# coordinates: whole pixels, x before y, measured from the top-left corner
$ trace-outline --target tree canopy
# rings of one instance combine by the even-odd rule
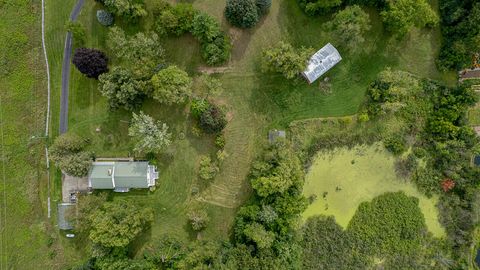
[[[108,59],[106,55],[102,51],[95,49],[83,48],[79,48],[75,50],[72,62],[80,72],[84,74],[88,77],[97,79],[102,74],[108,72]]]
[[[427,26],[434,26],[438,23],[439,19],[435,12],[426,0],[386,0],[386,9],[380,13],[388,30],[400,36],[404,35],[410,31],[412,27],[417,27],[421,28]]]
[[[255,0],[227,0],[225,11],[225,15],[229,23],[235,26],[243,28],[250,28],[256,25],[259,19],[258,13]]]
[[[99,209],[92,213],[90,217],[91,225],[90,238],[92,242],[101,246],[109,248],[124,248],[148,226],[151,221],[153,221],[153,211],[149,208],[141,208],[130,203],[122,202],[106,202],[101,209]]]
[[[155,122],[153,118],[147,115],[142,112],[138,113],[140,114],[133,113],[132,121],[128,131],[128,135],[132,137],[135,142],[135,146],[134,151],[139,152],[155,152],[160,152],[171,144],[171,133],[168,132],[168,127],[166,124],[159,121]]]
[[[81,177],[86,176],[91,166],[92,160],[92,154],[88,152],[84,151],[84,149],[87,145],[88,141],[75,134],[71,133],[65,133],[56,138],[49,150],[50,159],[55,162],[58,167],[67,174],[72,176]]]
[[[307,65],[309,59],[314,51],[312,48],[308,48],[302,47],[298,49],[294,48],[290,43],[280,42],[279,44],[263,51],[262,60],[262,70],[266,72],[271,71],[280,73],[288,79],[293,79],[302,72],[303,72]]]
[[[117,57],[122,60],[130,66],[132,71],[137,77],[146,78],[150,78],[157,66],[163,62],[164,56],[164,49],[161,47],[159,38],[156,33],[144,33],[140,32],[131,37],[127,37],[122,29],[116,26],[111,28],[108,33],[108,38],[107,45],[110,51]]]
[[[147,12],[144,5],[143,0],[102,0],[103,4],[104,4],[108,11],[118,16],[123,17],[129,21],[135,21],[142,17],[146,16]]]
[[[123,108],[127,110],[135,110],[140,106],[146,94],[146,90],[147,86],[146,82],[134,78],[133,74],[128,70],[121,67],[114,67],[110,72],[100,75],[99,80],[98,89],[108,100],[110,108],[114,110],[116,109]]]
[[[336,13],[333,18],[328,25],[332,31],[332,35],[334,39],[335,39],[339,46],[343,46],[352,51],[362,47],[362,45],[365,40],[364,36],[371,28],[369,15],[365,12],[357,5],[347,7],[343,10]]]
[[[191,92],[192,79],[188,75],[187,73],[176,66],[170,66],[166,68],[159,71],[151,78],[151,82],[153,87],[153,98],[159,102],[165,104],[183,103],[190,96]]]

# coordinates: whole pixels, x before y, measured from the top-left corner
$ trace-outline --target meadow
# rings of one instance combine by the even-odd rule
[[[428,198],[417,190],[414,184],[405,179],[399,177],[395,172],[395,157],[388,153],[380,143],[369,146],[358,146],[351,149],[341,148],[331,151],[318,154],[306,177],[304,192],[306,198],[315,195],[316,199],[303,214],[304,219],[314,215],[333,215],[339,225],[346,228],[361,202],[368,201],[386,192],[402,191],[419,199],[419,205],[424,215],[428,229],[435,237],[442,237],[445,233],[438,220],[437,197]]]
[[[114,200],[132,200],[155,209],[155,218],[147,244],[152,243],[165,234],[173,235],[185,241],[191,241],[197,236],[188,228],[186,213],[193,207],[203,207],[211,216],[211,223],[199,237],[203,239],[224,240],[228,238],[235,211],[249,197],[250,189],[246,180],[252,161],[266,143],[268,129],[285,128],[294,120],[324,117],[335,117],[356,114],[363,101],[366,89],[378,72],[388,67],[407,70],[419,76],[442,80],[449,84],[453,83],[455,74],[438,72],[434,65],[441,37],[438,29],[415,30],[400,42],[385,32],[377,12],[368,9],[372,22],[372,27],[362,52],[358,54],[340,50],[344,60],[327,75],[330,79],[331,89],[327,92],[321,91],[318,84],[309,85],[302,80],[288,81],[279,75],[260,72],[259,65],[261,51],[281,40],[286,40],[297,46],[309,46],[318,49],[331,40],[329,33],[324,30],[324,23],[329,18],[311,18],[302,13],[295,0],[274,1],[269,14],[254,29],[244,30],[229,27],[223,17],[224,1],[212,0],[197,0],[192,2],[195,7],[212,15],[222,22],[222,26],[232,38],[233,46],[232,56],[225,72],[213,75],[220,79],[225,89],[215,100],[228,108],[229,122],[225,131],[226,144],[225,149],[229,156],[221,166],[221,171],[211,184],[202,183],[197,178],[198,162],[201,155],[213,155],[216,151],[212,137],[195,133],[186,107],[161,106],[151,100],[144,103],[142,110],[156,118],[166,122],[172,129],[175,140],[168,150],[157,157],[160,173],[157,189],[153,192],[136,191],[128,194],[114,194]],[[122,157],[131,155],[132,143],[127,135],[128,126],[131,116],[127,111],[109,111],[106,100],[98,91],[96,81],[85,77],[72,67],[70,81],[69,112],[69,130],[90,139],[91,147],[98,157]],[[47,45],[50,59],[53,86],[52,132],[57,135],[59,104],[61,59],[65,34],[63,26],[75,1],[47,1]],[[184,69],[192,76],[198,75],[200,70],[209,70],[199,57],[199,45],[189,34],[179,37],[169,37],[162,40],[168,63],[175,64]],[[106,34],[109,30],[97,22],[95,14],[100,5],[92,0],[86,0],[78,20],[86,27],[86,47],[94,47],[109,52],[106,47]],[[127,33],[151,30],[153,16],[149,15],[137,25],[127,27]],[[60,238],[67,252],[72,252],[83,243],[70,243],[68,239]],[[55,200],[60,200],[60,174],[56,173],[54,189]],[[193,189],[200,189],[199,195],[192,194]],[[146,1],[148,9],[152,7],[152,1]],[[73,258],[84,256],[81,252]]]

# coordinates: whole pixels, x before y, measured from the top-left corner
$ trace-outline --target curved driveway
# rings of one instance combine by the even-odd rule
[[[65,41],[63,61],[62,68],[62,74],[61,95],[60,114],[60,118],[59,133],[62,134],[66,132],[68,128],[68,108],[69,88],[70,66],[71,57],[72,51],[72,36],[71,32],[67,32]],[[84,0],[78,0],[72,11],[70,15],[70,21],[76,21],[84,2]]]

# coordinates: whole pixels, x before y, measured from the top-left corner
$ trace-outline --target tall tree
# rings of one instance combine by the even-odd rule
[[[102,208],[92,213],[90,217],[92,228],[89,236],[93,243],[108,248],[123,248],[125,247],[146,228],[153,219],[153,211],[149,208],[142,208],[138,207],[133,204],[124,202],[106,202]]]
[[[295,49],[290,43],[280,42],[279,44],[271,48],[267,49],[263,51],[262,63],[262,67],[263,71],[270,71],[277,72],[282,74],[288,79],[292,79],[299,74],[306,68],[308,60],[313,53],[313,49],[303,47],[299,49]]]
[[[108,11],[114,14],[125,18],[130,21],[135,21],[142,17],[146,16],[147,12],[144,5],[143,0],[102,0],[103,4],[104,4]]]
[[[114,55],[130,65],[134,74],[138,77],[150,78],[154,71],[156,66],[163,62],[164,54],[164,49],[161,47],[158,35],[154,33],[138,33],[131,37],[127,37],[122,29],[118,27],[112,27],[108,34],[108,41],[107,45]]]
[[[158,72],[151,78],[151,82],[153,87],[153,98],[161,103],[166,104],[182,103],[189,97],[191,93],[191,89],[192,81],[186,72],[182,70],[176,66],[170,66],[164,69],[163,69]]]
[[[99,90],[108,100],[110,108],[113,109],[123,108],[127,110],[133,110],[139,107],[145,95],[146,82],[135,79],[130,71],[120,67],[114,67],[109,73],[105,73],[99,76]]]
[[[101,51],[96,49],[83,48],[79,48],[75,50],[72,62],[77,68],[80,72],[84,74],[88,77],[98,79],[99,75],[108,72],[108,59],[106,55]]]
[[[225,11],[225,15],[229,23],[235,26],[243,28],[250,28],[256,25],[259,19],[255,0],[227,0]]]
[[[328,26],[332,31],[333,38],[335,39],[339,46],[343,46],[352,51],[362,47],[363,42],[365,41],[364,37],[367,31],[371,29],[370,20],[368,14],[361,9],[358,5],[347,6],[344,10],[338,12],[334,15],[333,20],[329,22]]]
[[[435,12],[426,0],[386,0],[386,10],[382,11],[381,14],[383,20],[386,25],[387,29],[399,36],[402,36],[408,33],[413,27],[417,27],[421,28],[427,26],[434,26],[438,23],[439,19]]]
[[[128,133],[135,141],[135,151],[140,152],[159,152],[163,150],[171,144],[171,133],[168,132],[168,127],[166,124],[159,121],[155,122],[153,118],[141,112],[139,114],[133,113],[133,117],[131,125]]]

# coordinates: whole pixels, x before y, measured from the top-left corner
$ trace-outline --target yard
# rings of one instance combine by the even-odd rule
[[[165,234],[174,235],[186,241],[193,240],[195,236],[188,227],[186,213],[193,207],[205,208],[210,215],[211,222],[200,238],[223,240],[228,238],[235,211],[248,197],[250,192],[246,178],[250,168],[251,162],[265,143],[268,130],[274,128],[285,128],[294,120],[355,114],[363,101],[366,88],[378,72],[388,67],[404,69],[419,75],[452,83],[455,74],[445,74],[437,72],[434,61],[438,50],[440,35],[438,30],[415,30],[403,41],[398,41],[385,34],[378,13],[369,9],[373,25],[363,53],[356,55],[340,50],[344,60],[328,74],[332,85],[327,93],[320,90],[318,84],[309,85],[302,81],[289,81],[278,75],[261,73],[259,69],[259,58],[262,50],[282,40],[287,40],[298,46],[311,46],[317,49],[330,41],[329,33],[323,30],[324,19],[307,17],[300,10],[295,0],[273,1],[269,15],[253,30],[241,30],[229,27],[223,17],[224,1],[212,0],[195,0],[192,5],[218,18],[232,38],[233,44],[232,57],[228,64],[229,69],[224,73],[216,75],[223,83],[225,90],[216,100],[227,106],[230,120],[225,131],[226,141],[225,149],[229,156],[225,161],[218,176],[209,184],[200,182],[197,176],[198,164],[200,155],[214,155],[216,151],[212,137],[192,133],[192,122],[185,107],[160,106],[152,101],[147,101],[141,110],[169,124],[174,134],[175,141],[166,152],[157,157],[160,175],[156,192],[137,191],[113,196],[115,200],[132,200],[153,207],[156,212],[149,241],[154,242]],[[131,155],[132,143],[126,134],[131,116],[127,111],[109,112],[106,100],[99,94],[96,81],[85,77],[72,67],[69,102],[69,131],[91,139],[91,148],[98,157],[121,157]],[[53,85],[52,131],[56,135],[58,128],[61,60],[64,38],[63,26],[75,1],[47,0],[47,37]],[[356,200],[348,204],[335,203],[334,179],[344,182],[344,194],[348,191],[347,185],[355,179],[343,179],[332,171],[329,180],[329,213],[346,209],[343,217],[336,218],[344,226],[359,202],[386,191],[402,189],[412,194],[418,194],[411,185],[398,183],[387,186],[379,176],[384,175],[388,181],[395,181],[391,167],[385,167],[382,174],[375,173],[376,166],[358,156],[358,164],[352,166],[371,170],[362,177],[371,183],[371,190],[361,191]],[[172,37],[162,40],[168,61],[188,71],[190,75],[198,75],[199,67],[205,67],[198,55],[199,46],[190,35],[177,38]],[[95,15],[100,6],[95,1],[86,0],[78,20],[87,28],[87,47],[94,47],[106,51],[106,34],[108,30],[97,22]],[[147,31],[151,25],[151,15],[137,26],[128,28],[128,32]],[[342,167],[354,154],[350,152],[342,152],[334,164]],[[322,213],[322,199],[320,194],[317,202],[305,215]],[[442,235],[441,229],[432,217],[427,216],[429,226],[436,235]],[[305,190],[309,189],[316,171],[323,172],[321,164],[313,168]],[[60,200],[60,178],[58,173],[54,187],[56,200]],[[67,252],[76,249],[68,240],[61,238]],[[433,202],[423,199],[421,205],[427,209],[434,209]],[[376,157],[380,162],[387,161],[393,163],[384,153]],[[191,194],[197,187],[201,193],[196,197]],[[315,185],[315,191],[324,191]],[[151,6],[152,1],[147,1],[147,7]]]

